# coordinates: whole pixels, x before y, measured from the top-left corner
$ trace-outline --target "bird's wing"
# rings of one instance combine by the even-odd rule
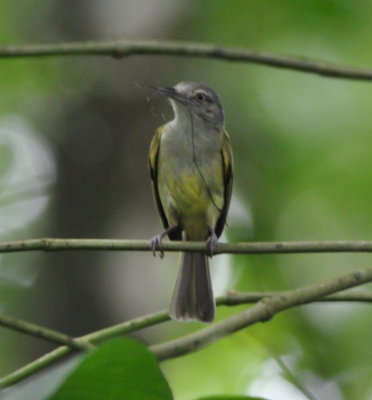
[[[153,138],[150,145],[149,158],[149,167],[152,184],[153,192],[158,211],[163,225],[165,230],[169,227],[169,223],[166,217],[162,203],[160,198],[158,184],[158,160],[161,140],[161,136],[163,132],[164,127],[162,126],[157,129]],[[175,230],[167,234],[171,240],[182,240],[182,230]]]
[[[224,130],[222,135],[221,148],[221,153],[223,166],[224,192],[224,201],[222,209],[221,214],[216,224],[215,231],[218,237],[221,235],[223,230],[226,223],[226,218],[230,203],[232,191],[233,175],[233,162],[232,151],[229,137],[228,133]]]
[[[164,227],[166,230],[169,226],[161,201],[159,194],[158,185],[158,159],[160,147],[161,137],[163,130],[163,125],[157,129],[153,138],[150,145],[149,158],[149,167],[152,184],[153,192],[158,211],[162,221]]]

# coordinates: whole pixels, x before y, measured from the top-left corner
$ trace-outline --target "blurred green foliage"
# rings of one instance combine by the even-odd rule
[[[220,93],[225,108],[227,129],[230,134],[235,158],[235,193],[253,222],[238,223],[232,209],[227,234],[229,241],[264,240],[303,240],[372,239],[372,162],[371,115],[372,99],[370,83],[341,80],[247,64],[198,59],[143,57],[135,60],[125,59],[115,68],[112,60],[64,59],[0,60],[1,91],[0,117],[15,113],[39,129],[40,140],[47,140],[53,150],[62,140],[53,129],[53,124],[63,120],[63,104],[80,104],[81,97],[111,98],[112,120],[104,121],[114,130],[120,129],[115,117],[123,111],[112,107],[121,96],[131,98],[136,81],[146,82],[150,68],[152,84],[170,85],[182,80],[194,80],[207,83]],[[295,388],[290,392],[283,389],[282,371],[275,360],[282,358],[300,382],[321,398],[367,400],[372,396],[370,334],[372,327],[368,305],[316,304],[285,312],[266,324],[254,326],[197,353],[163,363],[163,368],[177,399],[184,400],[220,393],[231,393],[279,399],[303,399],[303,395]],[[372,66],[372,54],[370,50],[372,3],[364,0],[355,4],[345,0],[309,1],[305,2],[257,0],[242,1],[196,0],[179,5],[179,12],[166,12],[169,4],[164,0],[163,24],[168,27],[166,33],[155,27],[149,37],[208,42],[228,46],[243,46],[257,50],[305,56],[348,65]],[[370,264],[371,256],[366,254],[234,256],[232,274],[240,276],[233,288],[241,290],[282,290],[316,282]],[[45,42],[69,38],[55,28],[62,2],[43,3],[18,0],[17,4],[6,0],[1,6],[0,21],[1,44]],[[38,219],[18,230],[1,236],[1,240],[44,235],[53,217],[53,209],[46,208]],[[2,309],[16,314],[25,295],[24,291],[3,289],[0,303]],[[41,258],[13,254],[2,258],[2,271],[43,262]],[[29,348],[21,340],[18,353],[2,359],[4,373],[23,359]],[[0,143],[0,184],[12,161],[12,153]],[[141,136],[133,122],[131,128],[145,158],[150,134]],[[84,15],[93,26],[101,17],[100,24],[109,26],[111,22],[107,16],[95,15],[92,1],[90,12]],[[171,332],[160,331],[164,338],[196,329],[199,325],[173,326]],[[127,78],[133,86],[120,86],[120,69],[124,65],[132,69]],[[28,312],[30,320],[38,315],[38,292],[34,290],[31,297],[36,309]],[[117,228],[113,220],[101,235],[116,236]],[[160,3],[139,1],[138,14],[143,7],[158,8]],[[142,109],[135,118],[156,121],[149,110],[145,116]],[[240,309],[220,309],[217,318],[223,318]],[[61,192],[49,190],[53,204],[59,203]],[[135,214],[136,201],[124,200],[131,210]],[[1,342],[10,347],[11,343],[2,332]],[[123,32],[130,16],[123,13]],[[144,104],[145,97],[139,88],[140,100],[131,100]],[[138,171],[145,171],[147,164],[138,162]],[[60,13],[66,20],[73,10]],[[142,236],[151,237],[153,232],[141,231]],[[150,185],[144,179],[139,186]],[[134,0],[124,3],[133,7]],[[103,290],[97,297],[108,295]],[[96,101],[96,110],[103,105]],[[39,29],[31,29],[31,22]]]
[[[252,237],[248,228],[230,226],[228,233],[229,240],[305,240],[370,239],[372,235],[372,161],[371,116],[372,94],[367,83],[336,80],[264,67],[203,61],[198,64],[188,61],[183,64],[184,75],[207,82],[219,90],[224,101],[227,123],[235,154],[235,192],[252,211],[254,228]],[[268,324],[248,330],[214,346],[214,351],[204,350],[210,364],[222,363],[225,374],[231,374],[230,379],[220,379],[218,386],[231,382],[230,390],[238,388],[236,371],[240,370],[241,382],[246,382],[246,391],[253,374],[248,365],[261,362],[272,355],[294,357],[292,372],[322,398],[367,399],[371,394],[371,387],[367,382],[372,370],[369,362],[372,350],[367,340],[372,322],[365,316],[369,306],[336,305],[332,306],[312,305],[279,316]],[[356,7],[345,1],[274,2],[270,1],[207,2],[195,2],[197,10],[188,16],[176,38],[207,41],[225,45],[238,45],[258,50],[306,56],[349,65],[372,66],[372,58],[366,39],[371,32],[368,16],[372,16],[372,5],[364,1]],[[292,255],[235,257],[234,264],[241,278],[236,287],[242,290],[279,290],[318,281],[371,262],[371,255]],[[340,387],[343,394],[322,392],[315,384],[315,377]],[[230,367],[230,362],[223,362],[218,350],[223,344],[225,357],[245,361],[249,374],[242,368]],[[267,381],[266,392],[256,393],[276,398],[274,384]],[[190,356],[189,367],[190,375],[198,363],[195,356]],[[244,335],[255,339],[239,345],[239,337]],[[203,364],[195,375],[202,377]],[[260,367],[252,370],[259,375]],[[186,364],[186,360],[178,360],[179,364]]]

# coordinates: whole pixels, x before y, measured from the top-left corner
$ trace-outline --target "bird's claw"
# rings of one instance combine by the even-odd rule
[[[211,257],[212,257],[216,250],[218,239],[217,235],[216,234],[213,229],[213,231],[211,231],[211,235],[208,238],[206,242],[206,244],[208,252],[208,256]]]
[[[151,251],[152,249],[153,256],[156,256],[156,251],[159,251],[159,255],[161,259],[164,257],[164,252],[162,248],[162,235],[156,235],[151,239],[150,246]]]

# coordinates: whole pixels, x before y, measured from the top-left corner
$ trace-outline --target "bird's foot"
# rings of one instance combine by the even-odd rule
[[[160,259],[164,257],[164,252],[162,248],[162,239],[167,235],[179,229],[179,225],[173,225],[169,227],[168,227],[165,231],[151,238],[150,243],[150,249],[153,253],[154,256],[156,256],[156,251],[160,251],[159,252]]]
[[[153,256],[156,256],[156,251],[159,251],[159,255],[161,259],[164,257],[164,252],[162,248],[162,241],[163,235],[161,234],[159,234],[151,238],[150,243],[150,248],[153,254]]]
[[[209,257],[212,257],[215,252],[217,246],[218,238],[213,228],[211,227],[209,227],[210,233],[210,235],[207,240],[206,243],[207,248]]]

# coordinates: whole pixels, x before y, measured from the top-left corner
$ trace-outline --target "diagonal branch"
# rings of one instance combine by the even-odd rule
[[[97,343],[119,335],[131,332],[170,320],[167,311],[162,311],[140,317],[97,331],[91,333],[75,339],[84,343]],[[0,379],[0,389],[11,385],[29,376],[43,368],[50,365],[65,356],[71,353],[72,351],[71,347],[65,345],[57,348],[4,377]]]
[[[98,343],[112,338],[116,336],[135,331],[170,320],[167,311],[160,311],[102,329],[83,336],[79,338],[75,338],[51,329],[19,319],[2,314],[0,314],[0,325],[13,330],[49,341],[53,343],[61,344],[71,348],[70,350],[88,350],[93,347],[91,343]],[[216,298],[216,302],[217,306],[233,306],[245,304],[255,303],[265,298],[278,296],[279,292],[243,292],[231,291],[227,294]],[[357,302],[372,303],[372,292],[357,292],[344,292],[338,293],[316,300],[318,302]]]
[[[264,298],[273,297],[284,294],[283,292],[244,292],[230,291],[227,295],[218,297],[215,302],[218,306],[222,305],[227,306],[233,306],[252,303],[256,303]],[[372,303],[372,292],[364,291],[346,291],[348,292],[341,291],[343,292],[336,293],[319,298],[312,301],[317,302],[332,302],[330,303],[339,302],[355,302]]]
[[[161,41],[120,40],[105,42],[81,42],[50,44],[20,45],[0,46],[0,58],[56,56],[81,56],[85,55],[104,56],[110,56],[116,58],[121,58],[136,55],[159,55],[192,57],[216,59],[229,61],[255,63],[268,66],[305,72],[329,77],[359,80],[372,80],[372,70],[360,68],[343,66],[324,61],[301,57],[255,51],[244,48],[234,48],[222,47],[212,44],[193,43],[189,42]]]
[[[350,273],[339,278],[289,291],[280,293],[274,296],[264,298],[251,307],[222,321],[187,336],[161,344],[151,346],[150,348],[160,361],[176,357],[196,351],[218,340],[255,323],[268,321],[278,313],[296,306],[309,303],[324,296],[372,281],[372,267]]]
[[[79,350],[88,350],[94,347],[88,342],[84,340],[74,338],[67,335],[51,329],[32,323],[21,320],[16,318],[1,314],[0,317],[0,325],[32,336],[44,339],[50,342],[65,345],[72,349]]]
[[[161,311],[155,313],[136,318],[83,336],[77,339],[86,343],[98,343],[116,336],[135,331],[169,321],[169,317],[167,311]],[[17,382],[69,354],[73,350],[68,346],[61,346],[36,360],[24,366],[10,374],[0,380],[0,388],[8,386]],[[280,296],[281,292],[231,292],[216,299],[217,305],[233,306],[250,303],[254,303],[268,297]],[[354,302],[372,302],[372,293],[368,292],[343,292],[333,294],[329,296],[312,300],[319,302],[353,301]]]
[[[300,241],[296,242],[253,242],[231,243],[218,243],[214,254],[262,254],[305,253],[346,252],[372,252],[372,241]],[[77,250],[98,250],[105,251],[109,250],[130,251],[150,251],[150,241],[142,240],[95,239],[72,239],[50,238],[42,238],[17,241],[0,242],[0,253],[28,251],[54,251]],[[163,250],[172,252],[183,251],[208,251],[205,242],[178,242],[180,241],[168,242],[164,241],[162,245]]]

